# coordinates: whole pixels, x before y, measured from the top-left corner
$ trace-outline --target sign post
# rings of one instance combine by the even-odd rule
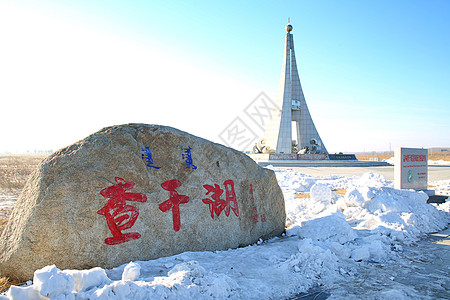
[[[428,150],[419,148],[396,148],[394,154],[395,163],[394,170],[394,187],[397,189],[412,189],[418,191],[423,191],[429,195],[429,196],[434,195],[434,191],[428,189]]]

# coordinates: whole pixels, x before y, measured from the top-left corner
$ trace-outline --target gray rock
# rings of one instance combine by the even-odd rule
[[[130,124],[105,128],[81,141],[58,151],[47,158],[31,176],[17,202],[10,219],[0,239],[0,275],[22,280],[32,279],[34,270],[54,263],[59,269],[81,269],[95,267],[111,268],[131,261],[152,259],[188,251],[209,251],[240,247],[254,243],[260,238],[268,238],[281,235],[285,228],[285,212],[282,192],[272,171],[260,167],[245,154],[173,128],[155,125]]]

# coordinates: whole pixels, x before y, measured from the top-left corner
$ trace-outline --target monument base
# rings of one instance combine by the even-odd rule
[[[265,167],[271,165],[274,167],[386,167],[393,166],[386,162],[361,161],[343,161],[321,160],[254,160],[259,165]]]
[[[329,155],[325,154],[294,154],[296,153],[290,154],[277,153],[273,154],[269,154],[269,160],[327,160]]]
[[[265,154],[259,154],[251,153],[249,154],[248,154],[253,160],[258,161],[271,161],[275,160],[290,161],[305,160],[309,161],[316,160],[328,160],[328,158],[327,154],[294,154],[296,153],[288,154],[283,153]]]
[[[270,165],[277,167],[367,167],[390,166],[392,165],[386,162],[372,161],[346,160],[330,160],[327,154],[285,154],[281,153],[277,154],[260,154],[250,153],[249,155],[255,162],[264,167]]]
[[[283,153],[261,154],[251,153],[247,155],[249,155],[253,160],[258,161],[266,161],[281,160],[283,161],[288,160],[292,161],[301,160],[313,161],[320,160],[357,160],[355,154],[302,154],[290,153],[292,154]]]

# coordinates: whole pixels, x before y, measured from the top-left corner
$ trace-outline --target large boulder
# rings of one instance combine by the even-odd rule
[[[260,167],[245,154],[170,127],[155,125],[130,124],[105,128],[74,144],[56,152],[43,161],[39,167],[31,176],[17,202],[10,219],[0,239],[0,275],[22,280],[31,279],[34,271],[47,265],[54,264],[61,269],[81,269],[95,267],[111,268],[131,261],[152,259],[172,255],[186,251],[221,250],[248,245],[257,241],[282,234],[285,228],[285,213],[283,196],[273,171]]]

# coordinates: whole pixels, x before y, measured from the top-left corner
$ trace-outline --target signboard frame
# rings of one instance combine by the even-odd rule
[[[428,187],[428,149],[418,148],[405,148],[401,147],[395,149],[394,156],[394,187],[397,189],[412,189],[418,191],[425,191]]]

